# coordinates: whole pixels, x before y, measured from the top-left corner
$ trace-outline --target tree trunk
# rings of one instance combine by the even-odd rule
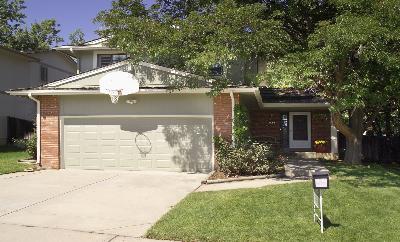
[[[350,118],[350,125],[346,125],[343,120],[341,115],[339,112],[335,112],[332,114],[334,126],[346,137],[346,143],[345,162],[352,164],[360,164],[362,160],[362,146],[363,124],[363,113],[362,109],[355,109]]]

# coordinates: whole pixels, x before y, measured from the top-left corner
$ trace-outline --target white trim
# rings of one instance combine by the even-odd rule
[[[331,153],[336,154],[338,154],[338,133],[336,127],[333,125],[332,120],[332,116],[331,119]]]
[[[127,65],[129,64],[129,60],[125,60],[120,62],[103,67],[94,69],[80,74],[69,77],[68,78],[53,82],[46,85],[44,86],[49,87],[54,87],[62,85],[68,83],[80,80],[81,79],[102,73],[108,71],[115,69],[122,66]],[[158,70],[167,72],[172,74],[181,76],[186,77],[196,77],[201,78],[201,77],[193,74],[181,71],[152,64],[144,62],[140,62],[136,65],[147,67]],[[95,65],[94,63],[96,58],[94,54],[93,55],[93,65]]]
[[[64,118],[211,118],[214,116],[212,115],[71,115],[67,115],[65,116],[61,116]]]
[[[56,89],[48,90],[45,89],[41,90],[24,90],[6,91],[8,94],[16,96],[25,96],[30,93],[33,95],[95,95],[93,94],[100,95],[105,95],[96,90],[70,90],[62,89],[58,90]],[[172,94],[191,93],[195,94],[196,93],[200,94],[209,92],[212,89],[208,88],[204,88],[188,89],[190,88],[179,90],[171,90],[164,88],[160,89],[154,88],[141,88],[137,94],[164,94],[168,93]],[[243,93],[254,92],[254,88],[228,88],[223,91],[223,93],[228,93],[231,91],[234,93]]]
[[[289,148],[295,148],[310,149],[311,147],[311,112],[289,112]],[[293,116],[296,115],[306,115],[307,117],[307,129],[308,139],[305,141],[297,141],[293,140]]]
[[[329,108],[331,104],[327,103],[263,103],[263,107],[268,108]]]
[[[54,87],[68,83],[92,76],[98,74],[117,68],[125,65],[128,64],[127,61],[123,61],[113,64],[100,68],[95,69],[76,75],[57,81],[45,85],[45,87]]]
[[[40,104],[40,100],[37,99],[33,97],[31,93],[27,95],[29,98],[36,102],[36,113],[37,111],[36,118],[36,125],[37,145],[37,159],[36,163],[39,164],[40,164],[41,160],[41,125]]]

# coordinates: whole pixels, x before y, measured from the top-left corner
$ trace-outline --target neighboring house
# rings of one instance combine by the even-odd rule
[[[39,134],[40,150],[40,162],[44,168],[109,169],[138,170],[145,169],[158,170],[208,172],[214,168],[214,155],[213,136],[220,135],[231,140],[233,122],[232,118],[233,106],[240,103],[248,108],[250,116],[250,129],[253,136],[261,141],[267,141],[288,152],[298,151],[309,152],[304,154],[315,155],[313,141],[322,139],[328,142],[325,151],[327,155],[335,155],[337,151],[336,130],[332,128],[328,104],[311,93],[303,93],[295,91],[235,86],[225,89],[220,95],[213,98],[205,94],[211,89],[207,87],[170,92],[167,87],[176,80],[181,81],[190,80],[191,74],[143,62],[133,65],[126,60],[121,62],[126,56],[119,51],[106,47],[106,40],[100,39],[88,42],[81,46],[62,46],[55,49],[75,56],[78,60],[80,74],[35,88],[9,91],[10,94],[20,96],[32,96],[40,100],[40,130]],[[118,70],[129,71],[140,80],[140,89],[138,93],[120,97],[118,104],[111,104],[109,96],[99,93],[99,79],[108,73]],[[228,72],[243,83],[246,74],[240,64],[237,68]],[[252,70],[257,72],[260,68],[257,62]]]
[[[49,83],[49,82],[67,77],[76,73],[76,64],[72,58],[63,53],[56,51],[49,51],[37,53],[24,53],[0,46],[0,139],[0,146],[12,141],[13,138],[20,138],[33,130],[33,125],[36,115],[36,106],[34,101],[21,97],[10,96],[2,92],[7,90],[19,88],[26,88],[33,87]]]

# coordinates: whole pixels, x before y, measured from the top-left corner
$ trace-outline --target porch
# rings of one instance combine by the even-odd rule
[[[330,159],[337,159],[337,130],[332,124],[329,106],[325,101],[312,93],[306,92],[302,92],[290,89],[284,90],[280,89],[260,88],[258,93],[254,95],[248,95],[244,94],[240,96],[240,104],[245,106],[248,110],[250,125],[250,133],[253,138],[261,142],[269,143],[276,149],[288,155],[304,159],[317,159],[321,158]]]

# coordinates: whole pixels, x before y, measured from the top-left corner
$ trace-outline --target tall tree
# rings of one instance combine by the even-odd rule
[[[169,66],[195,73],[206,77],[209,66],[218,63],[226,65],[238,59],[263,58],[268,62],[267,71],[259,77],[272,86],[283,87],[314,88],[331,104],[333,120],[337,127],[347,138],[346,161],[353,163],[359,163],[361,159],[361,138],[364,131],[365,108],[375,107],[377,111],[387,106],[387,99],[398,105],[399,81],[400,17],[399,0],[236,0],[195,1],[175,0],[159,0],[147,10],[141,0],[114,0],[112,9],[100,13],[96,19],[105,27],[100,33],[104,36],[110,36],[110,44],[130,53],[135,60],[150,60]],[[216,93],[233,81],[225,77],[212,82]]]
[[[334,124],[346,138],[347,143],[345,161],[352,163],[360,163],[362,158],[362,136],[365,130],[365,108],[372,108],[378,112],[386,107],[389,100],[395,99],[399,102],[398,93],[400,93],[400,17],[399,0],[380,1],[376,0],[334,0],[333,2],[338,10],[338,15],[330,21],[320,22],[318,27],[309,37],[305,48],[290,54],[268,66],[266,76],[275,86],[296,86],[302,88],[314,88],[328,100],[331,105]]]
[[[84,44],[85,42],[85,36],[81,29],[77,28],[79,29],[77,29],[69,35],[70,44],[75,46],[79,46]]]
[[[40,22],[31,24],[29,27],[25,26],[24,19],[27,17],[21,12],[25,8],[23,0],[0,0],[0,45],[23,51],[37,51],[50,49],[51,45],[61,42],[63,39],[59,37],[59,26],[54,19],[50,19]]]
[[[10,44],[12,48],[23,51],[37,51],[48,50],[53,45],[64,40],[60,37],[58,35],[60,31],[58,28],[59,26],[53,18],[49,20],[45,20],[41,22],[31,24],[30,29],[26,28],[21,28],[16,31],[12,39]]]
[[[8,44],[10,39],[15,31],[25,22],[23,22],[25,15],[21,11],[25,8],[23,0],[0,0],[0,45],[4,45]]]
[[[172,13],[165,14],[166,10],[157,6],[146,9],[142,2],[138,0],[119,0],[113,2],[113,8],[100,13],[96,20],[102,23],[105,28],[99,33],[104,36],[111,36],[110,45],[115,46],[129,53],[134,60],[150,60],[166,66],[177,68],[201,75],[207,78],[209,74],[209,67],[217,63],[227,67],[235,60],[255,58],[259,57],[270,59],[283,54],[289,46],[289,37],[283,29],[280,21],[264,15],[265,5],[257,3],[246,5],[240,5],[232,0],[224,0],[205,11],[192,11],[184,18],[178,12],[175,17]],[[213,81],[213,90],[217,91],[227,86],[230,81],[226,76]]]

